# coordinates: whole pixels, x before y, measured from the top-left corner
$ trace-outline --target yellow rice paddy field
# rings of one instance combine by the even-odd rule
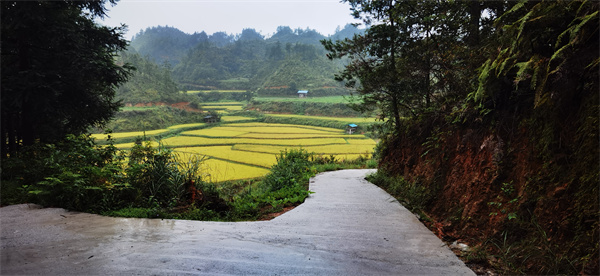
[[[374,140],[359,134],[345,134],[343,130],[331,128],[299,125],[261,123],[257,122],[237,123],[228,123],[226,121],[219,126],[195,130],[181,131],[179,135],[167,138],[160,141],[163,145],[171,148],[185,160],[193,155],[204,157],[203,169],[205,170],[207,180],[216,182],[259,177],[268,173],[268,169],[276,163],[276,157],[281,151],[294,148],[301,148],[319,155],[334,156],[338,159],[352,160],[362,156],[370,156],[376,144]],[[119,148],[132,148],[133,143],[115,145]]]

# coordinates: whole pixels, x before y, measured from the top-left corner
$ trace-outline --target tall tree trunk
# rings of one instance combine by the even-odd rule
[[[468,4],[469,21],[468,28],[468,33],[469,31],[467,42],[470,47],[476,47],[480,42],[480,36],[479,31],[481,15],[482,7],[481,3],[478,1],[469,1]]]
[[[0,116],[1,116],[0,127],[0,136],[2,140],[1,150],[2,158],[7,157],[9,152],[8,135],[8,122],[6,114],[3,112]]]
[[[36,138],[35,123],[34,117],[35,117],[33,109],[31,104],[25,101],[22,110],[21,118],[20,135],[22,140],[22,144],[25,146],[33,145]]]
[[[27,99],[31,97],[21,97],[22,100],[20,108],[21,112],[18,117],[19,121],[12,121],[19,125],[14,126],[17,135],[21,141],[17,140],[16,143],[22,142],[23,145],[32,145],[35,139],[34,135],[33,114],[32,106]],[[31,59],[30,46],[31,48],[28,32],[24,32],[18,36],[18,56],[19,70],[28,74],[31,69]],[[21,90],[15,93],[29,93],[32,91],[25,91]]]
[[[391,69],[391,85],[390,89],[392,102],[392,110],[394,121],[394,126],[397,134],[400,132],[400,117],[398,93],[400,93],[399,89],[398,80],[398,73],[396,61],[396,29],[395,18],[391,12],[387,15],[390,21],[391,31],[391,38],[390,57],[391,61],[390,65]],[[393,7],[392,1],[390,1],[390,8]]]

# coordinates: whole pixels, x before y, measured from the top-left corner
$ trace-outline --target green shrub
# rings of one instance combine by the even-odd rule
[[[202,158],[181,158],[164,146],[153,147],[151,143],[138,140],[130,152],[119,151],[114,147],[110,138],[107,146],[97,146],[90,136],[68,136],[63,142],[55,145],[37,145],[19,156],[10,157],[10,162],[2,162],[2,200],[8,197],[12,203],[33,202],[43,205],[124,217],[238,221],[256,219],[268,213],[280,211],[284,208],[302,203],[311,193],[308,189],[309,179],[326,166],[331,170],[354,166],[364,167],[366,160],[362,160],[360,164],[340,163],[332,157],[317,156],[301,148],[281,152],[270,173],[261,179],[216,184],[204,182],[201,177]]]
[[[271,168],[271,172],[265,176],[265,180],[264,181],[267,187],[272,191],[276,191],[283,188],[296,186],[308,181],[310,177],[314,175],[314,173],[311,169],[312,165],[311,161],[313,154],[309,153],[303,149],[293,149],[281,152],[279,156],[277,156],[277,163]]]
[[[125,190],[129,188],[125,185],[117,184],[122,177],[122,169],[120,159],[114,146],[99,147],[94,144],[93,139],[86,135],[77,136],[68,135],[64,140],[56,144],[38,145],[25,149],[17,156],[13,156],[3,162],[3,168],[7,173],[2,176],[3,180],[16,181],[21,188],[22,199],[48,206],[62,207],[74,210],[97,210],[107,208],[110,203],[103,195],[112,193],[117,190]]]

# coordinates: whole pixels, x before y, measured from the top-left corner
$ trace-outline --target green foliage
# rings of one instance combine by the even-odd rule
[[[288,113],[301,115],[318,116],[349,117],[359,117],[361,114],[350,108],[345,103],[323,103],[313,102],[291,101],[253,101],[246,107],[250,109],[255,109],[268,112],[281,113]]]
[[[206,114],[197,112],[191,112],[181,109],[164,106],[157,106],[159,107],[123,110],[117,113],[112,121],[106,124],[106,129],[110,129],[115,132],[144,131],[159,129],[163,129],[173,125],[192,123],[203,122],[203,119]],[[104,132],[100,129],[95,129],[93,132],[98,133]]]
[[[293,30],[288,27],[280,27],[277,33],[267,40],[253,29],[245,29],[241,35],[234,37],[221,32],[209,35],[203,32],[187,35],[177,29],[169,27],[153,27],[140,32],[132,39],[131,46],[148,59],[135,58],[132,53],[127,54],[141,65],[137,68],[149,68],[146,64],[154,62],[160,63],[164,61],[162,68],[154,69],[158,78],[150,78],[154,73],[139,74],[133,77],[140,80],[148,78],[149,82],[142,82],[127,90],[137,92],[141,97],[125,96],[132,99],[141,99],[150,97],[157,92],[160,96],[165,93],[162,89],[153,88],[150,84],[162,80],[164,75],[158,71],[173,67],[172,76],[184,90],[244,89],[262,95],[294,95],[298,89],[309,89],[315,95],[346,95],[349,91],[333,81],[333,73],[341,68],[343,61],[335,63],[327,61],[319,41],[325,37],[312,30]],[[332,37],[337,38],[347,37],[361,30],[349,25]],[[202,93],[202,101],[215,101],[215,97],[223,96],[232,97],[236,95],[209,95]],[[252,97],[244,95],[244,101]],[[135,52],[131,48],[129,52]]]
[[[160,63],[164,61],[168,62],[173,66],[179,63],[182,56],[198,41],[207,40],[208,36],[204,32],[200,33],[196,33],[189,35],[175,28],[167,26],[159,26],[157,27],[150,27],[143,31],[138,32],[131,40],[131,47],[135,49],[144,56],[149,56],[153,62]]]
[[[236,40],[221,44],[205,39],[199,39],[193,47],[178,59],[182,60],[173,67],[173,77],[186,89],[195,90],[218,89],[240,89],[256,91],[261,95],[276,95],[295,94],[298,88],[307,88],[316,93],[324,95],[343,94],[348,93],[332,80],[333,72],[339,69],[339,64],[327,62],[323,55],[323,49],[318,45],[318,41],[322,36],[312,37],[313,31],[296,30],[287,32],[287,28],[282,28],[280,34],[276,34],[267,40],[250,35],[253,39],[243,36]],[[133,46],[137,43],[134,38]],[[140,53],[145,53],[139,48]],[[296,37],[301,39],[292,39]]]
[[[489,5],[476,2],[446,1],[442,2],[428,1],[361,1],[347,0],[355,17],[371,27],[364,33],[342,41],[325,40],[321,42],[329,52],[328,57],[332,59],[349,58],[351,62],[335,77],[339,81],[343,81],[348,86],[356,89],[358,101],[352,106],[359,111],[377,111],[380,118],[385,119],[398,132],[403,116],[413,116],[426,112],[436,111],[437,107],[460,99],[461,95],[467,94],[470,85],[471,71],[478,66],[480,57],[474,57],[481,35],[480,29],[485,28],[486,22],[480,20],[482,10]],[[491,16],[496,15],[490,11]]]
[[[108,200],[104,195],[127,190],[129,186],[119,181],[123,178],[120,156],[116,155],[116,149],[111,145],[104,147],[97,147],[89,136],[76,136],[70,135],[58,144],[36,145],[29,148],[19,155],[3,161],[3,180],[18,181],[24,198],[48,206],[54,206],[77,210],[90,210],[107,208]],[[36,159],[31,159],[33,155]]]
[[[310,161],[312,154],[303,149],[290,149],[292,150],[281,152],[277,159],[277,163],[271,168],[271,172],[266,176],[264,181],[266,185],[270,190],[275,191],[284,188],[288,188],[295,187],[299,185],[305,185],[309,178],[313,176],[315,172],[311,170],[312,161]]]
[[[292,150],[281,152],[277,159],[278,162],[271,168],[271,172],[264,177],[257,185],[249,186],[239,195],[235,197],[234,206],[234,211],[239,219],[248,219],[255,218],[261,214],[262,209],[277,211],[286,206],[293,206],[303,202],[311,193],[308,189],[308,182],[310,178],[315,175],[316,171],[311,160],[313,155],[302,149],[292,149]]]
[[[142,207],[175,207],[183,196],[185,191],[184,184],[199,182],[202,180],[196,177],[180,173],[177,162],[173,157],[171,150],[160,146],[155,150],[149,142],[142,146],[140,140],[131,150],[126,173],[127,177],[127,181],[137,192],[135,200],[136,205]]]
[[[137,69],[127,81],[116,90],[116,98],[121,101],[128,104],[145,103],[155,103],[160,102],[171,103],[192,101],[193,98],[179,91],[177,84],[171,79],[171,67],[169,63],[165,63],[159,65],[150,60],[149,57],[144,58],[132,50],[120,52],[117,62],[121,64],[129,64]]]
[[[597,70],[598,66],[597,48],[598,34],[598,19],[599,7],[596,1],[551,1],[531,2],[523,1],[515,5],[497,20],[496,25],[503,30],[498,39],[500,43],[495,54],[487,60],[480,70],[478,88],[468,97],[478,103],[483,103],[504,108],[510,98],[537,107],[546,104],[555,105],[559,99],[569,95],[572,89],[562,89],[567,83],[557,86],[549,84],[564,82]],[[512,90],[508,84],[513,84]]]
[[[196,189],[205,188],[200,176],[199,165],[203,160],[193,160],[183,165],[170,151],[161,147],[154,149],[148,144],[144,146],[136,145],[128,156],[128,165],[124,163],[125,153],[117,151],[110,141],[107,146],[97,146],[89,136],[70,136],[58,144],[37,145],[18,157],[14,156],[10,158],[10,162],[3,162],[3,179],[18,182],[22,188],[24,198],[43,205],[61,207],[73,210],[99,212],[117,209],[127,206],[150,208],[163,208],[189,204],[190,195],[186,193],[192,185]],[[36,155],[36,160],[28,160],[29,155]]]
[[[307,181],[316,173],[314,156],[304,150],[293,150],[282,152],[278,158],[278,162],[264,179],[230,184],[213,184],[202,181],[201,158],[183,160],[170,150],[161,146],[155,148],[149,143],[139,140],[130,152],[118,152],[110,140],[107,146],[97,146],[89,136],[69,136],[62,142],[55,145],[36,145],[18,157],[12,156],[10,162],[2,161],[2,181],[11,185],[2,186],[2,201],[8,198],[11,203],[32,202],[44,205],[105,214],[113,216],[215,220],[237,220],[256,219],[264,214],[302,203],[309,194]],[[336,161],[332,158],[326,162]]]
[[[515,195],[515,189],[512,182],[503,182],[501,188],[502,193],[496,196],[495,201],[491,201],[487,203],[490,206],[494,207],[495,211],[489,214],[491,216],[495,216],[499,215],[498,210],[502,215],[506,215],[507,220],[512,220],[518,218],[516,211],[518,204],[519,199],[520,201],[520,196]]]
[[[429,204],[435,197],[437,191],[418,182],[419,181],[411,182],[406,180],[401,176],[394,177],[386,175],[383,171],[378,171],[378,172],[367,177],[368,181],[380,187],[400,201],[404,206],[413,212],[423,215],[423,212]]]
[[[240,93],[231,93],[215,91],[211,91],[209,92],[199,92],[193,94],[197,97],[197,101],[202,102],[220,102],[235,101],[239,102],[244,101],[251,101],[255,94],[251,91]]]
[[[98,25],[94,19],[105,15],[104,1],[2,1],[1,33],[2,65],[1,123],[2,151],[3,155],[16,152],[21,145],[29,146],[39,140],[44,143],[58,141],[68,133],[80,134],[93,125],[101,125],[108,121],[119,108],[119,104],[115,99],[115,90],[117,86],[127,80],[131,67],[127,65],[116,65],[114,57],[116,52],[125,49],[127,42],[122,37],[124,27],[111,28]]]

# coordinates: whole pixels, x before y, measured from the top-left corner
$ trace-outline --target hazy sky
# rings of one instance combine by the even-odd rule
[[[293,29],[302,28],[314,29],[324,35],[333,34],[338,26],[343,28],[345,24],[359,22],[350,15],[349,5],[338,0],[120,0],[114,8],[108,4],[108,16],[100,23],[110,26],[118,26],[122,23],[128,25],[129,30],[124,38],[129,39],[141,30],[154,26],[169,26],[177,28],[187,33],[191,33],[205,31],[208,35],[221,31],[231,34],[240,34],[244,28],[252,28],[267,37],[275,33],[278,26],[288,26]]]

